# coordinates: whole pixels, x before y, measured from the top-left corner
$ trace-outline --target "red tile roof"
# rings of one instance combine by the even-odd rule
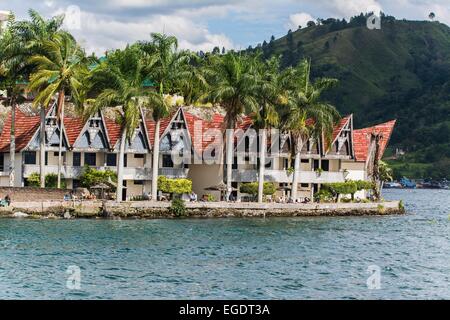
[[[78,118],[64,117],[64,126],[69,143],[70,146],[74,146],[73,145],[80,134],[83,128],[85,123],[82,118]]]
[[[372,133],[382,133],[382,138],[380,144],[380,160],[384,153],[394,128],[396,121],[397,120],[393,120],[388,122],[370,127],[356,130],[353,131],[353,141],[355,157],[357,161],[366,161],[368,157],[370,141],[370,137]]]
[[[121,135],[121,128],[120,126],[115,120],[104,117],[106,128],[107,130],[111,148],[114,148]]]
[[[324,141],[324,149],[327,153],[332,145],[336,139],[339,135],[343,128],[348,122],[352,116],[351,114],[340,119],[338,123],[335,125],[332,136],[331,140],[331,144],[328,144],[327,141]]]
[[[212,115],[211,119],[204,119],[189,112],[183,110],[187,125],[187,128],[191,137],[194,148],[197,152],[201,152],[210,144],[214,141],[214,135],[207,131],[210,129],[218,129],[222,131],[224,128],[224,116],[219,114]],[[353,135],[353,142],[356,161],[364,161],[367,159],[369,150],[369,140],[371,132],[381,132],[383,136],[381,143],[381,157],[384,152],[393,130],[396,120],[388,122],[364,129],[354,130]],[[39,127],[39,116],[28,116],[18,109],[16,110],[16,150],[21,151],[29,142]],[[81,118],[65,117],[65,124],[66,131],[70,144],[73,145],[85,124]],[[111,146],[113,148],[120,138],[121,130],[120,125],[113,120],[105,117],[105,121]],[[0,136],[0,152],[9,152],[11,119],[11,114],[9,113]],[[154,140],[155,122],[148,118],[145,122],[147,129],[151,146],[153,146]],[[349,120],[351,116],[346,116],[339,121],[333,132],[333,142],[337,137],[342,129]],[[237,127],[245,131],[252,125],[252,119],[250,116],[245,116],[238,122]],[[170,123],[175,113],[174,112],[171,116],[161,120],[160,130],[159,134],[162,135]],[[196,121],[201,121],[201,129],[194,125]],[[196,145],[200,140],[202,145]]]
[[[149,137],[149,141],[151,145],[151,148],[153,148],[155,133],[156,122],[152,119],[146,119],[145,122],[147,129]],[[160,130],[159,135],[161,138],[161,136],[164,132],[170,123],[173,117],[173,115],[170,116],[161,120],[160,125]]]
[[[31,139],[38,128],[40,123],[40,116],[28,116],[23,113],[19,108],[16,108],[15,131],[15,135],[16,151],[20,151],[25,148]],[[2,131],[0,137],[0,152],[8,152],[10,147],[10,141],[11,119],[11,112],[9,112]]]

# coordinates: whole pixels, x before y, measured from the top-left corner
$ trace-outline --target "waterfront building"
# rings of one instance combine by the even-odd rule
[[[168,117],[161,121],[160,133],[159,175],[171,178],[187,178],[193,181],[193,190],[200,199],[208,194],[218,200],[221,196],[220,191],[211,191],[206,189],[226,181],[226,171],[221,159],[224,116],[223,112],[185,107],[179,107]],[[323,183],[342,182],[349,180],[370,180],[376,153],[380,159],[386,148],[395,124],[395,120],[363,129],[354,130],[353,115],[342,117],[336,125],[330,142],[323,138],[305,141],[301,155],[301,168],[299,174],[298,197],[310,199]],[[64,116],[64,127],[61,133],[56,117],[56,108],[54,104],[46,113],[45,124],[45,173],[57,173],[59,140],[61,134],[63,138],[63,157],[62,176],[70,190],[80,185],[79,178],[85,165],[101,170],[116,170],[122,127],[111,117],[99,112],[85,121],[79,117],[68,115]],[[150,115],[142,110],[140,122],[131,139],[127,141],[125,150],[124,187],[122,196],[125,201],[151,192],[152,170],[152,148],[155,132],[155,124]],[[39,173],[40,117],[18,107],[16,114],[16,126],[15,187],[27,186],[27,179],[34,173]],[[237,125],[234,144],[235,150],[232,175],[233,198],[246,202],[248,195],[239,193],[241,183],[258,182],[258,135],[249,116],[243,116]],[[265,181],[275,183],[277,188],[276,197],[289,196],[293,178],[290,133],[281,133],[277,135],[269,135],[265,168]],[[9,186],[9,151],[11,116],[8,112],[0,136],[0,186]],[[360,198],[366,197],[366,192],[360,191],[355,195]],[[380,137],[377,147],[376,135]]]

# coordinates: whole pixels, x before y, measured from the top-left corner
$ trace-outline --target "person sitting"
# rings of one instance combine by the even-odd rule
[[[11,200],[11,199],[10,197],[8,193],[5,197],[5,199],[4,199],[8,206],[10,206]]]

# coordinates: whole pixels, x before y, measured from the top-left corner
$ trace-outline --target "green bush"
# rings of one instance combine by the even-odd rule
[[[314,194],[314,197],[315,201],[320,202],[332,202],[334,199],[334,197],[330,190],[326,188],[321,188],[319,191]]]
[[[243,193],[249,194],[255,196],[258,194],[258,182],[254,182],[250,183],[245,183],[241,184],[240,188],[240,192]],[[276,188],[274,184],[269,182],[265,182],[263,188],[263,194],[267,196],[275,194],[276,190]]]
[[[88,188],[101,183],[106,183],[110,180],[114,182],[117,182],[117,173],[108,169],[104,170],[98,170],[94,168],[88,167],[90,166],[85,166],[80,177],[80,185],[83,187]]]
[[[355,181],[345,181],[347,182],[331,183],[325,184],[321,187],[323,188],[330,191],[334,196],[336,201],[338,200],[340,195],[347,195],[349,194],[353,196],[356,193],[357,189],[357,185]]]
[[[357,187],[357,191],[365,190],[370,191],[368,190],[373,190],[374,187],[372,182],[363,180],[356,180],[358,181],[353,181],[355,182]]]
[[[45,187],[48,188],[57,188],[57,174],[53,173],[52,173],[45,175]],[[29,177],[27,178],[27,182],[28,186],[36,187],[40,187],[40,174],[38,173],[31,173]],[[66,182],[64,178],[62,176],[61,181],[61,187],[62,189],[66,189]]]
[[[180,217],[188,215],[187,214],[187,212],[185,204],[183,200],[178,198],[174,198],[171,203],[171,207],[169,208],[169,212],[176,217]]]
[[[188,179],[171,179],[164,176],[159,176],[158,179],[158,190],[159,190],[166,193],[175,194],[187,194],[192,192],[192,181]]]

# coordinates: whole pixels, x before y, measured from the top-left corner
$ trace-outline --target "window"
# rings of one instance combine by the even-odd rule
[[[73,155],[73,166],[81,166],[81,153],[79,152],[74,152]]]
[[[232,165],[232,169],[238,169],[238,161],[237,157],[234,157]]]
[[[313,169],[314,171],[318,169],[319,167],[319,160],[314,160],[313,163]]]
[[[36,163],[36,152],[28,151],[26,152],[24,152],[24,163],[27,165],[35,165]]]
[[[143,185],[144,183],[144,181],[142,180],[134,180],[134,185]]]
[[[162,167],[168,168],[172,168],[173,166],[173,162],[171,156],[172,155],[163,155],[162,162]]]
[[[117,155],[113,153],[110,153],[106,155],[107,159],[106,160],[107,166],[112,166],[112,167],[116,166],[117,162]]]
[[[329,160],[322,160],[321,165],[321,166],[324,172],[325,171],[329,171]]]
[[[73,183],[72,189],[75,189],[80,187],[81,185],[80,180],[75,179],[74,178]]]
[[[307,183],[301,183],[301,187],[304,188],[308,188],[309,186],[309,184]]]
[[[272,165],[272,160],[268,161],[265,165],[265,169],[266,168],[270,169]]]
[[[4,153],[0,153],[0,171],[4,171]]]
[[[45,165],[48,165],[48,152],[45,152]]]
[[[96,166],[96,154],[94,153],[85,153],[84,156],[84,161],[85,165],[94,166]]]
[[[309,163],[309,159],[301,159],[301,163]]]
[[[134,154],[134,158],[137,159],[143,159],[144,158],[144,154]]]

